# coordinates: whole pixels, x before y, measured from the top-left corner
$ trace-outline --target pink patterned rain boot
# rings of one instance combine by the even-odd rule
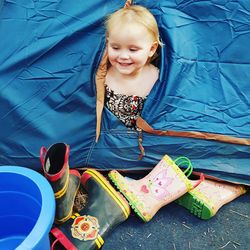
[[[224,204],[228,203],[246,192],[244,185],[239,185],[211,180],[206,180],[201,183],[201,184],[178,199],[176,202],[181,205],[188,209],[188,210],[199,218],[204,219],[208,219],[214,216],[217,212]]]
[[[147,176],[139,180],[133,180],[133,179],[124,177],[115,170],[113,170],[109,173],[109,177],[113,182],[119,190],[126,198],[129,202],[132,208],[136,213],[143,221],[147,222],[153,218],[153,217],[160,208],[171,202],[175,200],[198,185],[204,179],[202,174],[200,180],[192,181],[186,177],[185,172],[192,171],[191,165],[184,173],[169,156],[165,155],[162,159]],[[184,160],[188,158],[183,157]]]

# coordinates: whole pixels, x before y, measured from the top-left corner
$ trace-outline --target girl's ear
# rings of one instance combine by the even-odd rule
[[[155,53],[158,47],[158,43],[156,40],[152,45],[150,49],[149,57],[152,57]]]

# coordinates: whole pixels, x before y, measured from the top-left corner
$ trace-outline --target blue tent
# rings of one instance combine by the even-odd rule
[[[159,135],[143,132],[142,144],[145,150],[145,156],[139,161],[138,133],[127,129],[114,115],[104,108],[102,118],[100,137],[96,144],[96,87],[95,76],[102,58],[105,46],[105,32],[103,24],[106,16],[116,10],[123,7],[125,1],[44,0],[0,0],[0,127],[0,165],[20,165],[35,169],[40,169],[39,153],[41,146],[48,147],[55,142],[65,142],[71,146],[70,157],[70,167],[94,167],[100,169],[111,169],[134,170],[151,169],[165,153],[172,157],[187,156],[193,163],[195,171],[201,172],[226,180],[250,184],[250,90],[249,86],[250,74],[250,52],[248,48],[250,37],[249,27],[250,23],[250,2],[242,0],[229,1],[225,0],[195,1],[184,0],[134,1],[134,4],[140,4],[150,9],[155,16],[159,25],[162,40],[164,45],[161,49],[159,58],[160,78],[147,99],[141,116],[151,127],[157,130],[184,132],[195,132],[220,135],[226,138],[241,138],[235,143],[213,139],[170,135]]]

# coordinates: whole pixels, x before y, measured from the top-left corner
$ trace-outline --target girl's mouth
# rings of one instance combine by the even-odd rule
[[[127,67],[133,64],[131,63],[123,63],[119,62],[119,65],[123,67]]]

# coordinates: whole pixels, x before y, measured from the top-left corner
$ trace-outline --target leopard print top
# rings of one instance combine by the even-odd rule
[[[130,95],[120,94],[116,93],[112,90],[106,85],[105,86],[105,104],[108,109],[120,120],[123,122],[126,127],[136,130],[136,120],[140,114],[141,114],[146,97],[142,97],[134,95]]]

